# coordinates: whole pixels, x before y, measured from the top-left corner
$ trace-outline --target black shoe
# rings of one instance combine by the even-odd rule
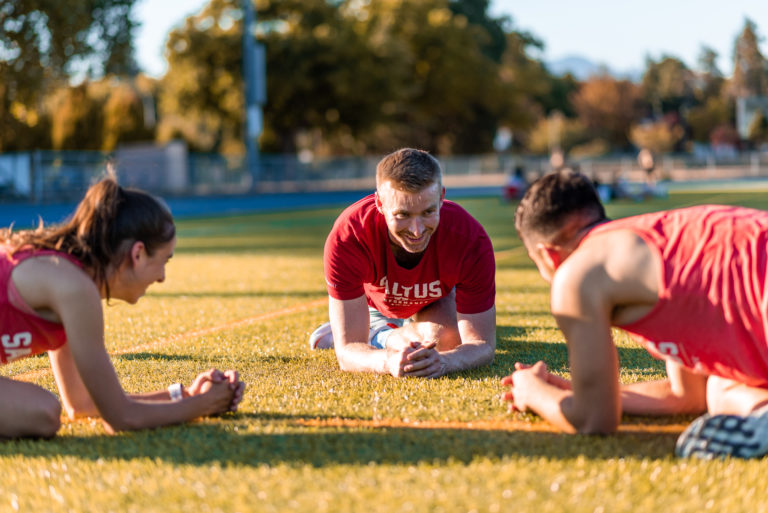
[[[718,457],[754,458],[764,456],[768,451],[768,411],[761,409],[747,416],[727,415],[712,415],[706,414],[699,417],[681,434],[676,443],[675,454],[679,457],[697,457],[703,459],[712,459]]]

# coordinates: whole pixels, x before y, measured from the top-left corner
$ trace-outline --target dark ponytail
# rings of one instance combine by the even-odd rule
[[[105,286],[107,299],[109,292],[106,278],[110,266],[117,268],[127,257],[131,246],[137,241],[143,242],[148,254],[152,255],[157,248],[173,239],[175,235],[175,227],[170,212],[159,200],[142,191],[121,188],[113,176],[108,176],[89,188],[70,219],[62,225],[47,227],[41,225],[38,229],[11,234],[7,229],[4,237],[15,252],[24,249],[50,249],[66,253],[73,256],[92,272],[97,285]]]

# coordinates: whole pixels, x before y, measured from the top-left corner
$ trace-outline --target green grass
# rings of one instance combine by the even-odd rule
[[[249,386],[239,413],[161,429],[107,436],[98,422],[67,422],[54,440],[15,440],[0,442],[0,511],[137,511],[241,511],[381,512],[388,511],[503,512],[728,511],[768,511],[764,461],[681,461],[671,453],[683,417],[668,419],[624,418],[629,428],[611,437],[562,436],[534,416],[506,413],[498,380],[510,372],[515,361],[545,360],[553,370],[567,376],[567,357],[561,336],[548,312],[548,289],[521,248],[512,226],[513,207],[490,198],[460,201],[487,227],[499,256],[497,264],[498,353],[493,365],[429,381],[340,373],[332,352],[310,352],[305,345],[310,331],[327,318],[326,307],[312,303],[325,298],[321,256],[324,239],[340,209],[279,213],[179,222],[179,247],[167,271],[167,282],[156,286],[136,307],[117,303],[105,310],[109,350],[128,352],[112,358],[126,390],[137,392],[163,388],[173,381],[190,382],[198,371],[211,366],[238,369]],[[678,193],[665,200],[611,204],[608,215],[617,217],[674,206],[716,202],[768,208],[764,193]],[[660,378],[664,367],[626,337],[617,332],[623,382]],[[3,377],[48,368],[47,356],[22,360],[0,369]],[[49,371],[34,378],[41,386],[56,390]],[[273,317],[257,317],[294,306],[303,309]],[[197,336],[193,332],[218,325],[219,330]],[[240,319],[251,319],[250,324],[226,327]],[[130,350],[144,343],[155,343],[148,348]]]

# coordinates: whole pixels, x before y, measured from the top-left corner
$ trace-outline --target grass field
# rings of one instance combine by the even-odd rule
[[[691,417],[664,419],[627,417],[619,434],[605,437],[564,436],[533,416],[508,413],[500,398],[500,378],[509,374],[515,361],[545,360],[553,370],[567,376],[566,352],[562,337],[548,313],[548,290],[522,249],[512,227],[513,207],[488,198],[460,201],[488,229],[497,252],[498,351],[493,365],[433,380],[399,380],[386,376],[341,374],[332,351],[309,352],[306,337],[327,315],[321,257],[324,238],[341,208],[178,222],[179,247],[167,270],[167,278],[135,306],[116,304],[107,308],[107,344],[126,390],[137,392],[163,388],[175,380],[189,384],[198,371],[212,366],[238,369],[249,386],[239,413],[168,428],[108,436],[97,421],[67,422],[54,440],[15,440],[0,442],[0,511],[265,512],[301,511],[322,512],[622,512],[751,512],[768,511],[765,461],[685,461],[672,457],[673,441]],[[676,193],[668,199],[610,205],[609,216],[619,217],[650,210],[713,202],[768,208],[766,193]],[[661,377],[663,366],[620,333],[616,333],[624,383]],[[56,390],[44,355],[5,366],[0,372]]]

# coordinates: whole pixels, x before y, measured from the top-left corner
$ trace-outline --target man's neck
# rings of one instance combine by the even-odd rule
[[[425,252],[415,253],[410,253],[397,244],[390,240],[390,247],[398,265],[406,269],[411,269],[417,266],[421,260]]]

